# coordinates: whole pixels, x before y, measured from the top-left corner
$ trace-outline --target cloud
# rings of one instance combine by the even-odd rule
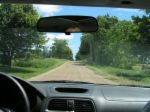
[[[38,11],[41,16],[51,16],[60,11],[61,10],[60,6],[56,5],[34,5],[34,8]]]
[[[113,11],[126,12],[137,13],[142,12],[138,9],[133,9],[121,8],[116,8],[114,9],[113,10]]]
[[[74,35],[70,35],[60,34],[53,34],[47,33],[46,36],[49,41],[46,43],[46,46],[52,46],[53,42],[54,44],[54,39],[62,39],[69,40],[73,39]]]
[[[73,35],[66,35],[62,33],[63,34],[51,34],[47,33],[46,36],[48,39],[62,39],[69,40],[73,38],[75,36]]]

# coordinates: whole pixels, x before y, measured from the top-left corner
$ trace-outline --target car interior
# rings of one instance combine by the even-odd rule
[[[150,88],[146,87],[142,87],[134,86],[136,87],[116,85],[99,84],[95,84],[86,82],[74,81],[64,81],[66,80],[58,81],[29,81],[13,76],[8,75],[4,73],[0,73],[0,112],[150,112]],[[130,8],[146,9],[150,9],[150,0],[0,0],[1,3],[29,4],[42,4],[61,5],[76,6],[107,7]],[[90,21],[95,18],[86,17],[81,15],[78,19],[82,20],[88,20],[88,24],[90,25],[89,29],[84,28],[83,26],[71,18],[71,16],[66,17],[62,16],[58,16],[51,18],[43,18],[38,22],[37,27],[38,31],[43,32],[63,32],[67,35],[70,35],[70,33],[83,31],[87,32],[91,31],[93,32],[97,30],[98,25],[94,20]],[[50,26],[45,25],[50,21],[57,21],[58,18],[58,21],[62,20],[57,27],[59,29],[53,29],[56,28],[55,24],[51,24]],[[74,24],[74,27],[78,27],[76,30],[66,30],[65,26],[66,27],[70,26]],[[59,25],[63,25],[62,29]],[[85,21],[84,25],[87,23]]]

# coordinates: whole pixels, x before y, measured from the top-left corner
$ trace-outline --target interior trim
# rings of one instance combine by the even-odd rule
[[[133,8],[146,9],[150,9],[150,0],[0,0],[1,3],[24,3],[29,4],[27,3],[34,4],[46,4],[61,5],[66,5],[81,6],[93,6],[108,7],[113,7],[128,8]]]

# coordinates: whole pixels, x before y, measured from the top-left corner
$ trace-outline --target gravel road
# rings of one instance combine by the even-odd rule
[[[107,79],[105,79],[100,75],[95,74],[92,70],[90,70],[83,65],[78,62],[69,61],[62,65],[58,67],[43,74],[37,76],[30,79],[28,80],[33,81],[40,81],[57,80],[69,80],[78,81],[89,82],[93,83],[106,84],[115,84],[115,83]]]

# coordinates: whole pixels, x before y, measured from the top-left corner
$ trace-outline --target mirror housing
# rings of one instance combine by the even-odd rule
[[[98,24],[97,20],[93,17],[87,16],[52,16],[54,17],[50,17],[40,18],[37,24],[37,30],[40,32],[49,32],[64,33],[68,34],[73,33],[86,32],[84,33],[92,32],[96,32],[98,29]]]

